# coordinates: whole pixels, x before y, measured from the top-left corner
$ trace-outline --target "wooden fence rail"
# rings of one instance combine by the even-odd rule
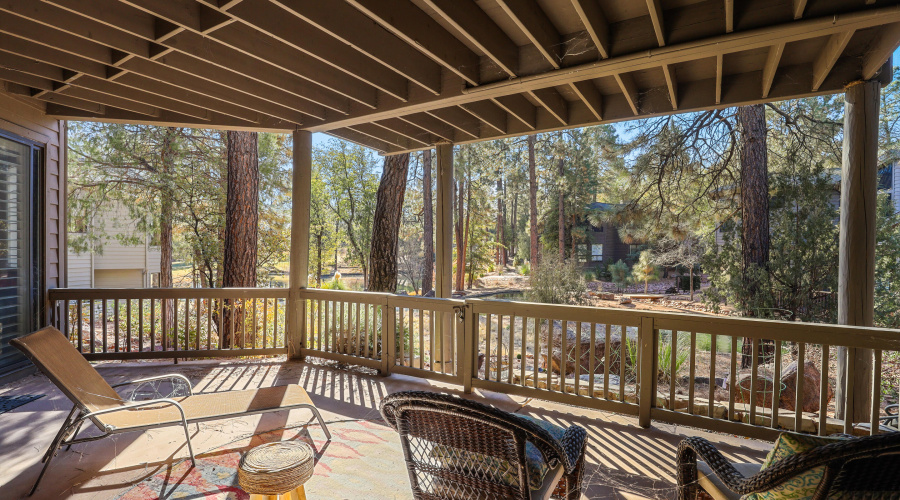
[[[398,373],[458,384],[468,391],[478,388],[633,415],[646,427],[653,420],[769,439],[781,429],[820,434],[881,432],[884,404],[896,401],[900,369],[900,330],[616,309],[496,301],[420,298],[379,293],[302,289],[299,297],[306,313],[305,330],[295,337],[285,330],[288,294],[286,289],[61,289],[50,292],[54,321],[89,360],[198,357],[286,354],[286,338],[302,338],[301,354],[369,367],[383,374]],[[862,421],[836,418],[835,379],[838,352],[852,360],[858,348],[872,351],[872,373],[850,368],[845,384],[852,390],[856,377],[866,377],[871,405]]]

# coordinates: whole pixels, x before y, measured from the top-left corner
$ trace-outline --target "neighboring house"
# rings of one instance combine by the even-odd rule
[[[136,245],[124,245],[116,236],[136,236],[136,222],[130,218],[128,211],[124,206],[117,204],[97,213],[93,220],[75,229],[80,232],[93,232],[102,234],[102,252],[74,253],[70,248],[67,253],[68,262],[67,279],[69,288],[140,288],[158,286],[158,275],[160,271],[160,250],[149,234],[139,235],[143,243]],[[79,232],[72,232],[70,238],[77,236]]]
[[[621,240],[617,226],[605,221],[597,227],[585,219],[582,223],[587,226],[588,242],[579,244],[580,260],[588,267],[593,267],[602,263],[607,265],[626,258],[631,250],[631,246]],[[605,203],[595,202],[588,207],[593,211],[600,211],[614,209],[615,205]]]

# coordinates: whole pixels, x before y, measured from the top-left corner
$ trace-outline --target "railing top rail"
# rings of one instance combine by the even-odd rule
[[[127,299],[150,299],[215,298],[235,299],[246,298],[280,298],[287,299],[289,290],[285,288],[84,288],[55,288],[48,291],[49,300],[80,300]]]
[[[372,304],[382,305],[386,304],[387,299],[394,296],[393,294],[378,292],[352,291],[348,290],[336,290],[313,288],[304,288],[300,290],[300,298],[323,300],[329,300],[341,302],[358,302]]]

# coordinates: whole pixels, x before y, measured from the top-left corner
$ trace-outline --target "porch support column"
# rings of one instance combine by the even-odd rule
[[[843,143],[839,238],[838,324],[860,326],[874,326],[874,293],[877,187],[877,151],[879,108],[881,82],[877,81],[853,82],[845,90],[844,138]],[[852,422],[867,422],[871,418],[873,351],[869,349],[843,348],[837,348],[838,369],[836,388],[837,417]],[[847,376],[851,373],[851,386],[847,386]],[[845,397],[847,408],[843,407]]]
[[[303,349],[306,344],[306,302],[300,298],[300,291],[308,287],[310,211],[312,155],[311,132],[297,129],[293,133],[293,158],[292,199],[288,305],[286,313],[287,325],[287,345],[290,358],[304,360]]]
[[[453,143],[444,143],[436,145],[437,190],[436,213],[436,276],[435,297],[440,298],[450,298],[452,293],[452,236],[453,214]],[[453,361],[453,353],[452,336],[448,334],[452,325],[451,315],[444,314],[439,326],[439,334],[441,349],[442,371],[450,371],[442,368]]]

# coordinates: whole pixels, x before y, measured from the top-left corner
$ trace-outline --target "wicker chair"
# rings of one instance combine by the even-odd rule
[[[585,429],[577,426],[568,427],[559,438],[531,420],[476,402],[449,395],[426,392],[400,392],[388,396],[382,401],[381,412],[384,420],[399,433],[414,495],[417,500],[486,499],[514,499],[525,500],[555,498],[574,500],[580,498],[583,466],[587,438]]]
[[[677,450],[678,499],[691,500],[697,498],[701,490],[714,499],[737,499],[749,493],[768,491],[802,472],[818,466],[826,466],[825,473],[812,500],[822,500],[828,498],[860,498],[868,499],[900,497],[900,433],[888,433],[871,436],[857,437],[825,445],[784,459],[761,471],[759,465],[743,464],[732,464],[708,441],[699,437],[690,437],[681,442]],[[698,456],[703,461],[698,463]]]

